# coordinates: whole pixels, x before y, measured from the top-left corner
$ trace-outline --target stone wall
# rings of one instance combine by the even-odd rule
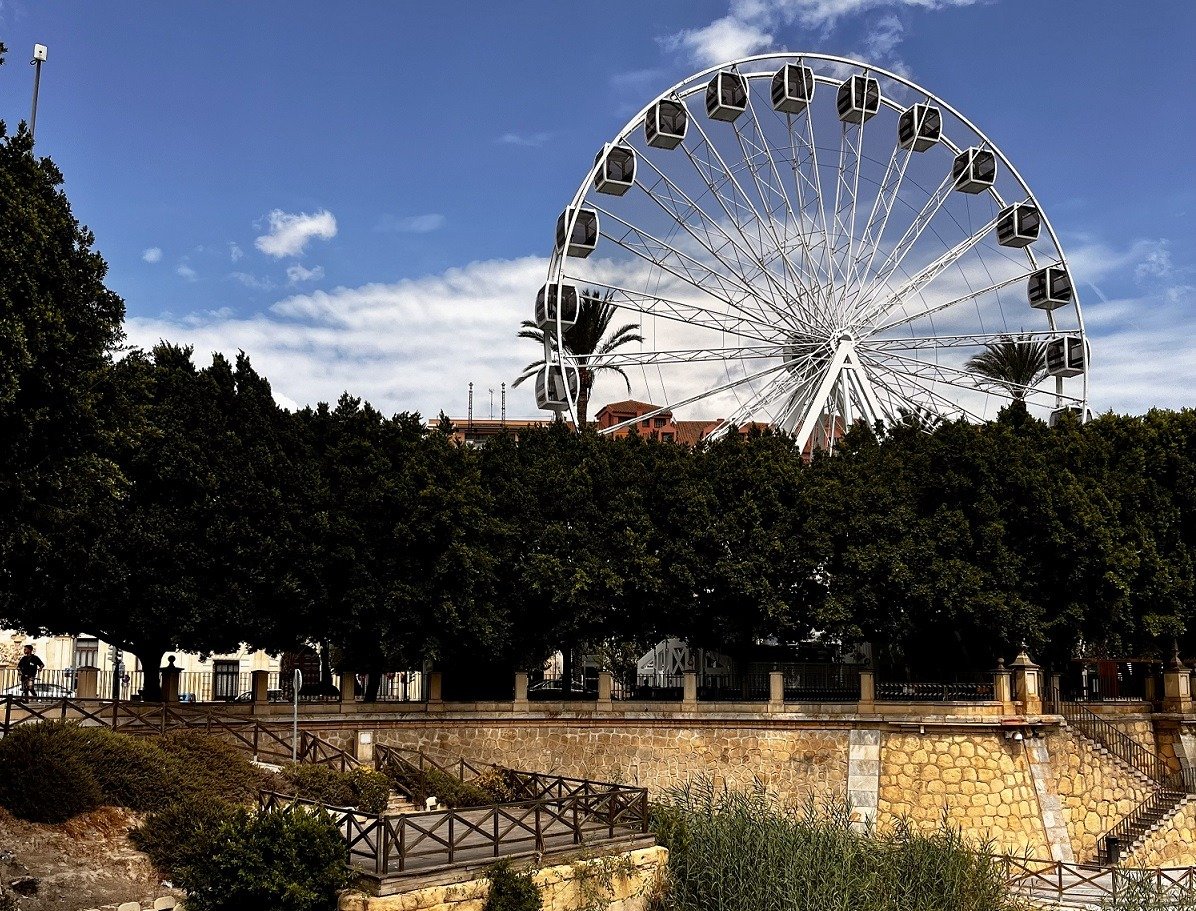
[[[533,878],[540,888],[544,911],[644,911],[667,864],[668,850],[657,846],[618,854],[544,867],[534,871]],[[489,882],[483,878],[474,878],[450,884],[430,886],[390,896],[373,897],[357,892],[347,893],[340,898],[339,911],[482,911],[489,891]]]
[[[1196,798],[1189,797],[1158,829],[1147,837],[1144,842],[1129,854],[1123,862],[1126,866],[1159,867],[1184,867],[1196,865]]]
[[[1077,860],[1090,860],[1095,856],[1098,838],[1150,796],[1153,791],[1150,780],[1123,763],[1097,750],[1084,736],[1065,728],[1047,739],[1065,822]]]
[[[883,740],[878,812],[879,821],[904,818],[924,827],[935,827],[944,818],[971,835],[990,838],[996,851],[1050,858],[1051,854],[1022,742],[1007,740],[1001,733],[891,734]]]
[[[456,724],[376,731],[376,743],[423,749],[434,755],[458,756],[525,769],[646,787],[655,797],[670,787],[704,776],[732,788],[749,787],[758,780],[788,801],[801,802],[811,796],[844,795],[847,787],[848,731],[788,726],[734,726],[727,724],[697,724],[679,719],[665,724],[638,724],[606,728],[568,721],[479,726]]]

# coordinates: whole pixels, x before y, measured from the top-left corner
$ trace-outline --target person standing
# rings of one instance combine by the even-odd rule
[[[35,696],[34,682],[38,674],[44,667],[43,661],[34,652],[33,645],[24,645],[24,655],[18,660],[18,671],[21,683],[23,697],[30,698]]]

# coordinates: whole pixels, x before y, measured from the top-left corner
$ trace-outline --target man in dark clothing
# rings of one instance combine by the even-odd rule
[[[34,685],[35,679],[40,670],[44,668],[44,664],[40,658],[34,654],[33,645],[25,645],[23,655],[18,662],[18,671],[21,683],[23,697],[31,697],[35,696]]]

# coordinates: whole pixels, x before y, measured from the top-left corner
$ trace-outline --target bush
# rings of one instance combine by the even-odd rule
[[[1007,911],[1018,906],[1006,889],[1001,869],[983,845],[969,845],[957,830],[945,827],[924,834],[901,824],[885,833],[855,831],[847,805],[838,802],[816,808],[812,802],[799,809],[784,807],[762,789],[746,792],[716,791],[708,781],[700,781],[670,793],[665,803],[653,808],[653,828],[661,844],[670,850],[667,889],[659,904],[669,911],[703,911],[728,908],[765,908],[780,911],[822,911],[827,908],[850,908],[861,911]]]
[[[284,767],[281,774],[287,790],[294,795],[335,807],[356,808],[369,813],[383,813],[386,809],[390,793],[389,779],[381,773],[362,768],[344,772],[322,765],[292,765]]]
[[[497,765],[493,765],[482,772],[473,784],[487,792],[491,798],[491,803],[508,803],[526,799],[519,777],[514,771]]]
[[[117,733],[106,728],[94,727],[84,728],[73,725],[60,725],[56,727],[60,748],[78,757],[99,784],[105,805],[121,806],[138,811],[149,811],[163,807],[172,799],[179,786],[178,770],[170,755],[155,741]]]
[[[0,741],[0,805],[19,818],[39,823],[59,823],[103,805],[104,797],[99,784],[88,766],[69,746],[69,738],[62,736],[66,726],[55,723],[18,726]]]
[[[158,738],[158,743],[171,759],[177,771],[177,787],[182,795],[210,795],[231,802],[254,801],[259,790],[267,784],[270,775],[254,764],[241,748],[215,735],[193,730],[180,730],[167,733]]]
[[[400,760],[386,765],[385,774],[398,791],[408,795],[418,806],[422,806],[429,797],[436,797],[443,805],[453,808],[487,806],[498,802],[492,793],[476,784],[464,782],[435,768],[429,767],[421,770],[415,765]]]
[[[487,877],[490,881],[490,890],[483,911],[539,911],[542,907],[540,891],[529,872],[516,872],[509,861],[501,861],[487,869]]]
[[[159,812],[151,813],[139,827],[130,834],[130,840],[140,850],[146,853],[157,868],[165,874],[175,875],[183,868],[201,863],[214,849],[215,839],[222,826],[233,818],[239,810],[234,805],[204,797],[189,794]]]
[[[188,911],[242,911],[251,907],[278,911],[335,911],[340,890],[348,884],[347,848],[331,819],[324,812],[312,813],[299,810],[253,815],[238,809],[217,830],[208,856],[177,871],[176,884],[188,892],[187,904]]]

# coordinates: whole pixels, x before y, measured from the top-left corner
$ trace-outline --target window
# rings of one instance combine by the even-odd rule
[[[655,417],[654,420],[654,426],[658,428],[664,427],[666,423],[666,419],[663,417]]]
[[[94,638],[85,638],[81,637],[75,640],[74,667],[99,667],[99,657],[98,640]]]
[[[213,664],[213,699],[235,699],[239,694],[238,688],[239,678],[239,662],[235,660],[215,660]]]
[[[674,440],[674,433],[670,432],[665,432],[661,434],[662,440],[670,442]]]
[[[641,425],[645,427],[649,427],[650,425],[650,419],[645,418],[641,421]]]

